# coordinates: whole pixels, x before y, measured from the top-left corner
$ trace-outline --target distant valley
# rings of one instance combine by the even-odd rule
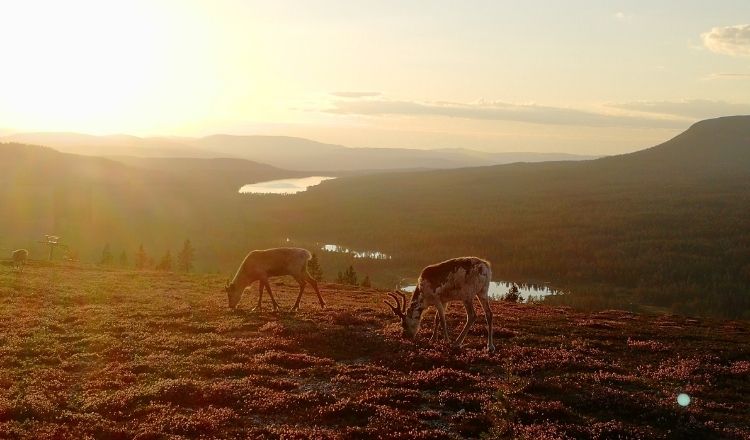
[[[0,219],[3,235],[0,248],[29,246],[37,257],[44,250],[35,242],[46,233],[59,235],[87,261],[96,261],[105,244],[131,255],[141,243],[154,258],[190,238],[198,250],[196,264],[201,271],[230,271],[249,249],[291,244],[318,250],[327,279],[351,265],[378,285],[392,286],[403,279],[413,279],[424,264],[461,254],[480,255],[492,260],[495,279],[522,282],[545,282],[572,295],[557,296],[552,299],[587,308],[623,308],[656,307],[681,313],[741,317],[750,309],[750,227],[746,219],[750,202],[750,115],[701,121],[674,138],[644,151],[592,160],[525,163],[446,169],[375,172],[339,171],[329,175],[338,177],[291,196],[238,194],[239,187],[249,183],[310,176],[317,173],[233,158],[94,157],[63,153],[49,148],[16,144],[0,144],[0,205],[15,207]],[[326,242],[357,249],[378,249],[393,258],[370,259],[320,250]],[[286,137],[292,148],[302,148],[301,141]],[[322,146],[335,154],[336,146]]]

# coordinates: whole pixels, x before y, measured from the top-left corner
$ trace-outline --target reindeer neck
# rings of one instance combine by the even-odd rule
[[[424,303],[424,297],[421,292],[418,286],[413,293],[406,315],[414,319],[420,319],[426,307]]]
[[[235,275],[232,281],[232,285],[237,286],[242,288],[246,287],[254,281],[253,277],[248,272],[245,267],[244,261],[238,270]]]

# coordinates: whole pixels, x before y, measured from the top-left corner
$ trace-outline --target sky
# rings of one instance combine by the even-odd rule
[[[216,133],[293,135],[356,147],[469,148],[487,151],[526,151],[607,154],[632,151],[659,143],[681,132],[697,120],[731,114],[750,114],[750,1],[736,1],[507,1],[273,0],[144,0],[116,1],[0,0],[0,133],[56,131],[147,136],[202,136]]]

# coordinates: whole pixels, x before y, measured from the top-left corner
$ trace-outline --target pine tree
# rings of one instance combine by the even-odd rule
[[[109,243],[107,243],[104,247],[103,249],[101,258],[100,263],[102,265],[107,265],[111,264],[113,259]]]
[[[160,262],[156,267],[157,270],[166,271],[171,271],[172,269],[172,261],[171,252],[168,250],[162,258]]]
[[[127,266],[128,262],[128,260],[126,252],[123,250],[119,257],[119,264],[124,267]]]
[[[371,282],[369,276],[370,275],[366,275],[361,284],[362,287],[367,287],[367,288],[371,287]]]
[[[356,286],[358,285],[357,274],[353,267],[353,266],[350,265],[348,269],[345,272],[343,278],[345,284]]]
[[[313,253],[311,258],[308,262],[308,271],[313,278],[317,281],[323,281],[323,272],[320,266],[319,261],[317,255]]]
[[[521,296],[517,285],[514,282],[508,291],[502,298],[504,301],[511,302],[515,303],[524,301]]]
[[[147,265],[149,258],[147,254],[144,249],[143,245],[141,244],[135,256],[135,268],[141,270],[145,269]]]
[[[183,248],[178,255],[178,268],[183,271],[188,272],[192,270],[193,266],[194,254],[194,250],[189,239],[185,240]]]

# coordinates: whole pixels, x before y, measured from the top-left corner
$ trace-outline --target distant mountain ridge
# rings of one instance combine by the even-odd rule
[[[86,155],[106,156],[171,157],[200,158],[240,158],[264,163],[281,168],[308,171],[324,170],[329,171],[381,170],[430,168],[439,169],[494,165],[518,162],[585,160],[596,157],[563,153],[532,153],[518,152],[494,153],[458,148],[426,150],[402,148],[356,148],[324,143],[302,138],[283,136],[240,136],[219,134],[198,138],[139,137],[126,135],[97,136],[74,133],[22,133],[0,138],[0,142],[13,142],[48,146],[64,152]]]

